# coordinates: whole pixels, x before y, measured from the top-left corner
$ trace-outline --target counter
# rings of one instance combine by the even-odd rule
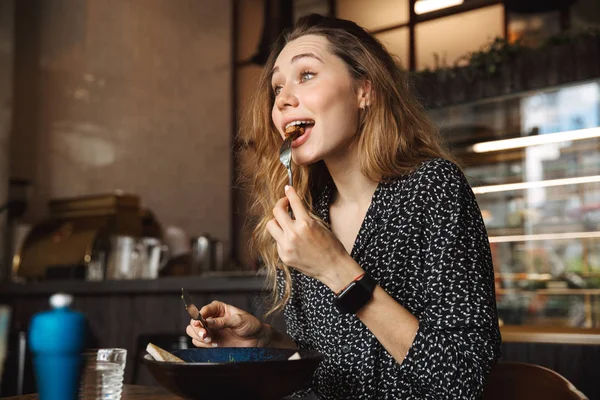
[[[149,280],[111,280],[91,282],[72,280],[34,282],[25,284],[17,283],[0,283],[0,298],[9,295],[21,296],[26,295],[34,296],[49,295],[61,291],[76,295],[83,294],[87,295],[92,294],[100,295],[119,294],[164,294],[180,292],[183,286],[189,291],[202,292],[260,292],[264,284],[264,278],[253,272],[228,272],[210,274],[199,276],[171,277]]]
[[[584,345],[600,346],[600,329],[596,328],[592,328],[588,329],[584,328],[556,327],[530,326],[504,326],[501,329],[503,343],[532,343]]]

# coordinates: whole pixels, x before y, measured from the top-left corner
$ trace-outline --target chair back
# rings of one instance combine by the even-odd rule
[[[576,400],[589,400],[586,396],[575,388],[566,378],[554,371],[545,367],[532,364],[512,362],[500,362],[493,367],[483,392],[483,400]]]

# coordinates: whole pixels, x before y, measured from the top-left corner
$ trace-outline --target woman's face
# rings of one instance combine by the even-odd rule
[[[345,155],[357,131],[358,125],[358,114],[365,101],[362,87],[355,88],[345,63],[339,58],[329,51],[329,43],[325,37],[317,35],[306,35],[288,43],[277,58],[272,75],[272,85],[275,95],[275,100],[272,110],[272,120],[283,138],[287,126],[291,123],[300,121],[306,122],[304,134],[295,139],[292,145],[294,162],[298,164],[310,164],[318,161],[331,159]]]

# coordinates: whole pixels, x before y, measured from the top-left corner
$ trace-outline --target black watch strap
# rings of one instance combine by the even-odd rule
[[[334,298],[334,304],[342,313],[355,314],[370,301],[377,283],[371,276],[365,273],[361,278],[352,282]]]

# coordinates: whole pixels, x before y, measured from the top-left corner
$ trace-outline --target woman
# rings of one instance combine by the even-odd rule
[[[265,67],[242,134],[255,150],[253,186],[259,218],[253,241],[266,265],[275,295],[274,311],[283,308],[288,334],[281,333],[240,309],[215,301],[200,310],[207,320],[212,337],[193,320],[186,330],[196,346],[263,346],[318,349],[326,357],[315,373],[312,388],[321,399],[474,399],[480,396],[487,375],[498,356],[500,340],[495,303],[493,271],[487,236],[475,198],[463,174],[440,145],[438,133],[408,88],[408,76],[376,39],[352,22],[313,15],[300,19],[295,29],[277,43]],[[278,149],[290,124],[301,124],[305,132],[293,141],[294,187],[286,187],[287,176],[278,159]],[[287,211],[289,205],[296,218],[292,220]]]

